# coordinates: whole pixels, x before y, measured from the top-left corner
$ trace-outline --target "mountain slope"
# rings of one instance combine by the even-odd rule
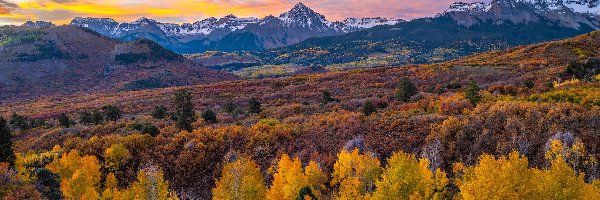
[[[0,28],[0,99],[15,98],[30,98],[39,96],[59,94],[71,94],[81,92],[132,90],[204,83],[234,79],[234,76],[217,72],[196,64],[148,40],[138,40],[126,43],[102,36],[88,29],[74,26],[47,27],[39,28],[5,26]]]
[[[268,79],[230,81],[198,85],[190,87],[197,98],[198,104],[206,105],[223,103],[223,99],[240,99],[239,105],[243,104],[242,100],[248,99],[254,95],[262,95],[263,105],[277,105],[308,102],[319,103],[322,90],[329,90],[342,100],[357,99],[366,99],[376,94],[385,94],[392,98],[397,87],[397,81],[404,77],[411,78],[422,92],[437,87],[445,87],[451,84],[466,85],[470,79],[475,80],[482,86],[489,86],[499,84],[520,85],[529,80],[535,83],[535,89],[547,90],[545,83],[559,80],[562,73],[570,62],[591,59],[600,58],[600,32],[594,32],[563,40],[522,46],[499,51],[491,51],[473,55],[442,63],[425,65],[412,65],[372,68],[310,74],[291,77]],[[0,106],[0,112],[10,113],[11,109],[18,110],[26,114],[46,116],[50,113],[59,113],[69,109],[89,108],[94,105],[107,104],[117,98],[123,108],[132,112],[147,112],[157,105],[167,104],[171,101],[170,97],[177,88],[165,88],[140,91],[109,94],[99,94],[79,96],[55,102],[51,99],[45,99],[38,102],[28,102],[13,106]],[[581,51],[586,52],[587,58],[580,57]],[[90,101],[98,98],[98,102]],[[73,104],[67,107],[63,104]]]

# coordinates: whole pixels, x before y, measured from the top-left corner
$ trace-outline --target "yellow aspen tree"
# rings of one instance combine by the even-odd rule
[[[105,150],[104,155],[106,169],[110,170],[110,171],[114,172],[120,169],[121,166],[127,162],[131,157],[131,155],[127,149],[121,144],[112,144],[110,147]]]
[[[402,152],[397,152],[388,160],[388,164],[383,172],[381,180],[376,183],[377,188],[373,195],[373,199],[383,200],[390,199],[403,199],[426,198],[432,198],[436,190],[443,190],[446,186],[448,182],[445,173],[438,170],[435,174],[429,169],[429,163],[427,159],[421,159],[419,162],[414,155],[409,154]]]
[[[100,197],[98,192],[101,175],[99,162],[95,156],[88,156],[80,157],[79,153],[75,150],[73,150],[69,153],[64,155],[58,160],[51,163],[46,167],[61,177],[61,190],[66,199],[99,199]]]
[[[276,166],[276,171],[273,177],[273,182],[271,187],[267,192],[267,199],[274,200],[295,200],[298,196],[302,189],[309,186],[307,177],[304,175],[301,161],[297,158],[292,160],[288,155],[283,155],[279,161]]]
[[[221,178],[216,182],[216,186],[213,190],[213,200],[261,200],[266,198],[266,189],[263,176],[257,164],[253,161],[244,157],[240,157],[236,161],[226,164],[223,169],[221,174]]]
[[[137,180],[130,187],[127,192],[134,195],[136,199],[161,200],[179,199],[177,198],[178,197],[168,190],[169,185],[168,181],[164,180],[162,170],[152,167],[139,171],[138,173]]]
[[[513,152],[507,157],[501,157],[497,159],[490,155],[484,154],[480,159],[477,165],[471,169],[467,169],[459,187],[461,196],[466,200],[477,199],[531,199],[536,197],[535,182],[535,170],[528,168],[528,162],[527,158],[519,156],[518,152]]]
[[[326,173],[322,171],[322,170],[316,162],[312,161],[310,161],[308,165],[305,167],[304,171],[304,175],[306,176],[310,189],[317,199],[322,199],[323,197],[323,193],[327,190],[326,185],[328,181],[328,177]]]
[[[106,178],[105,183],[105,188],[103,192],[102,193],[101,200],[110,200],[117,199],[118,196],[120,196],[118,188],[118,182],[114,173],[109,173]]]
[[[566,155],[563,155],[563,146],[561,142],[557,140],[553,140],[551,143],[551,150],[545,155],[551,164],[549,169],[538,173],[539,178],[538,187],[540,198],[545,199],[600,199],[600,191],[596,190],[592,184],[587,184],[584,180],[584,174],[577,175],[565,160]]]
[[[369,153],[365,154],[361,154],[357,148],[351,152],[343,150],[338,154],[338,159],[334,165],[334,172],[333,170],[331,185],[334,186],[338,185],[338,192],[337,199],[369,199],[375,188],[375,183],[379,178],[383,170],[379,159]]]

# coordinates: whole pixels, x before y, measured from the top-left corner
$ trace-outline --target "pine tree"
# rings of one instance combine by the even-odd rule
[[[368,101],[366,101],[363,107],[362,111],[364,115],[369,116],[374,113],[377,112],[377,109],[373,103],[374,102]]]
[[[181,89],[177,91],[176,90],[174,100],[176,108],[175,116],[177,121],[176,124],[178,128],[183,130],[192,131],[192,124],[195,120],[195,115],[194,106],[192,100],[192,96],[190,91],[186,89]]]
[[[113,105],[107,105],[102,108],[102,109],[104,113],[105,117],[106,120],[111,121],[115,121],[115,122],[121,118],[122,116],[121,110],[117,107]]]
[[[253,98],[250,99],[249,103],[249,107],[248,112],[251,113],[258,114],[262,112],[262,107],[261,102],[257,99],[253,97]]]
[[[84,124],[92,124],[94,123],[92,118],[92,114],[90,112],[84,111],[85,112],[80,112],[79,115],[79,123]]]
[[[412,96],[416,95],[418,91],[417,90],[416,86],[407,78],[403,78],[400,82],[396,93],[396,98],[400,101],[405,101],[403,102],[409,101]]]
[[[7,124],[6,120],[4,118],[0,117],[0,162],[4,162],[9,164],[11,167],[14,166],[14,161],[15,163],[16,157],[14,151],[12,148],[12,134],[10,129]]]
[[[104,119],[103,115],[102,114],[99,110],[94,110],[91,115],[92,124],[93,123],[97,125],[103,123]]]
[[[482,97],[479,94],[480,89],[478,85],[477,85],[475,81],[470,81],[465,91],[465,98],[466,98],[474,105],[475,105],[480,102]]]
[[[152,117],[155,119],[164,119],[166,117],[167,113],[166,113],[167,111],[165,107],[163,106],[155,106],[152,113]]]
[[[26,121],[28,120],[27,117],[19,115],[20,114],[14,113],[11,116],[10,123],[18,128],[22,131],[25,131],[30,129],[30,126],[28,122]]]
[[[331,95],[330,91],[327,90],[323,90],[322,93],[321,105],[322,104],[324,105],[330,102],[334,101],[334,100]]]
[[[218,121],[217,117],[215,112],[210,109],[208,109],[202,113],[202,118],[208,123],[217,123]]]
[[[223,106],[223,111],[227,113],[231,113],[230,114],[234,112],[237,108],[237,106],[233,101],[229,100],[225,102]]]
[[[68,116],[67,115],[63,113],[64,114],[62,114],[58,117],[58,121],[61,126],[68,128],[72,125],[70,120]]]

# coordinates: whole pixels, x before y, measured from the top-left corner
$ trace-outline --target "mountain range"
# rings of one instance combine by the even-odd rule
[[[233,15],[229,15],[219,19],[211,17],[197,22],[180,24],[163,23],[147,18],[142,18],[130,23],[120,23],[110,18],[74,18],[70,24],[89,28],[105,36],[130,41],[141,38],[149,39],[157,42],[163,46],[179,53],[195,53],[210,50],[235,51],[244,50],[261,50],[295,44],[311,37],[338,35],[365,29],[380,25],[391,25],[404,21],[399,19],[375,18],[350,18],[337,22],[330,22],[322,15],[309,8],[302,3],[298,3],[289,11],[277,16],[268,16],[262,19],[254,18],[239,18]]]
[[[447,61],[463,56],[491,50],[500,50],[516,46],[562,39],[578,35],[599,29],[598,1],[572,0],[568,1],[534,0],[494,0],[489,3],[454,3],[445,11],[433,17],[416,19],[388,26],[380,26],[341,35],[311,38],[296,44],[253,53],[258,65],[263,64],[275,65],[286,64],[292,64],[308,66],[320,66],[331,70],[366,67],[427,63]],[[229,67],[230,63],[225,66],[216,66],[216,68]]]

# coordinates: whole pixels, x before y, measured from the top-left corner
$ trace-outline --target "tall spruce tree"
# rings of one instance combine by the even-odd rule
[[[465,98],[469,100],[473,105],[475,105],[480,102],[482,98],[479,94],[480,89],[478,85],[477,85],[475,81],[470,81],[465,91]]]
[[[0,162],[4,162],[9,163],[10,167],[14,166],[14,161],[15,163],[16,157],[14,151],[12,148],[12,134],[10,129],[7,124],[6,120],[2,117],[0,117]]]
[[[249,102],[249,106],[248,111],[249,113],[258,114],[262,112],[262,105],[260,101],[254,97],[252,97]]]
[[[175,111],[176,119],[176,124],[178,128],[183,130],[192,131],[192,124],[195,120],[195,116],[194,107],[192,100],[192,96],[190,91],[186,89],[182,89],[175,92],[174,100],[176,107],[176,113]]]

